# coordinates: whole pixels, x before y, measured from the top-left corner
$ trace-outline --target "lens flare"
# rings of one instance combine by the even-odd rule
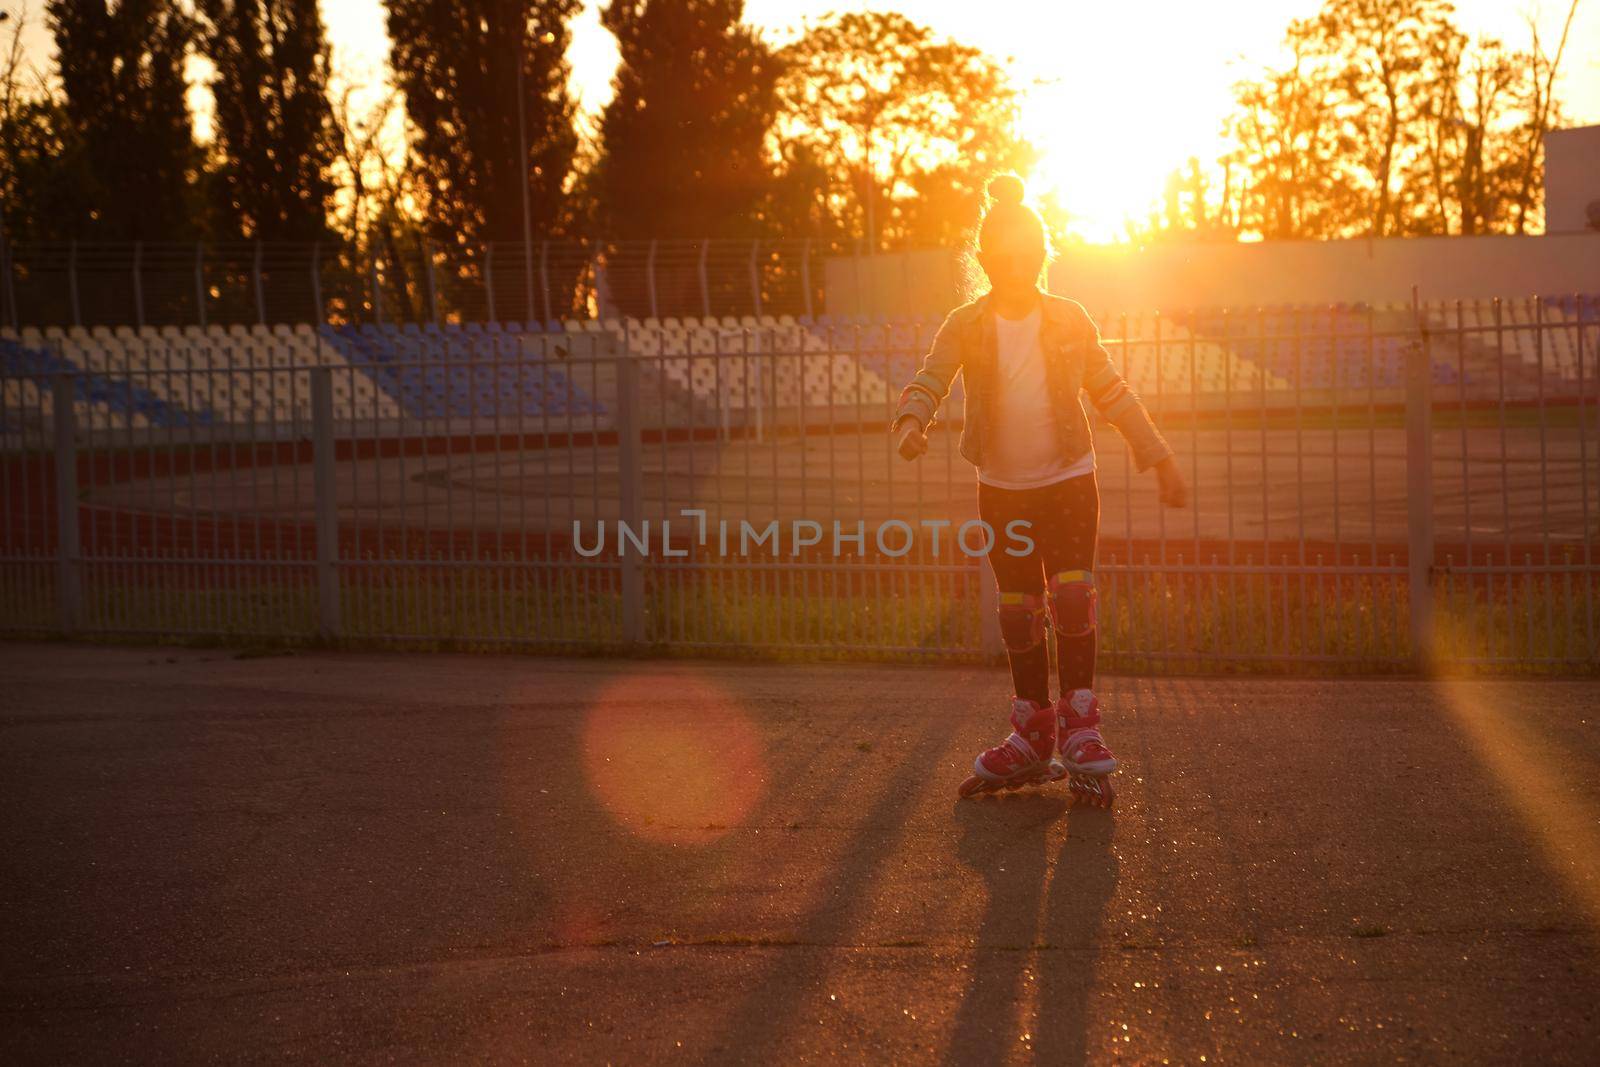
[[[672,844],[706,844],[721,837],[746,817],[763,792],[765,768],[764,745],[746,710],[725,690],[688,669],[642,671],[625,675],[605,685],[586,713],[582,734],[583,763],[587,784],[603,809],[616,823],[641,838]]]
[[[1446,705],[1486,769],[1500,784],[1504,794],[1531,837],[1537,842],[1549,867],[1587,912],[1591,922],[1600,927],[1600,838],[1595,809],[1583,799],[1589,791],[1565,773],[1563,754],[1537,731],[1535,724],[1508,714],[1497,704],[1491,683],[1449,677],[1436,679],[1446,698]],[[1514,748],[1506,744],[1506,730],[1515,728],[1516,740]]]

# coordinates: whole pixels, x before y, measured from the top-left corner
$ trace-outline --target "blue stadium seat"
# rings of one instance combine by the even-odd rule
[[[0,340],[0,371],[9,377],[31,377],[40,389],[50,389],[52,375],[66,373],[74,375],[77,402],[98,406],[115,415],[144,417],[151,425],[161,427],[180,427],[211,424],[214,420],[213,413],[205,410],[186,410],[171,404],[129,379],[111,379],[99,374],[86,372],[50,349],[26,347],[16,340]]]
[[[412,416],[422,418],[506,415],[601,414],[606,409],[555,367],[523,353],[515,339],[471,323],[464,329],[450,323],[438,329],[427,323],[419,332],[379,325],[323,327],[322,335],[332,347]]]
[[[1407,339],[1379,325],[1368,342],[1368,305],[1354,303],[1312,307],[1275,306],[1263,309],[1260,314],[1176,313],[1173,319],[1192,330],[1199,338],[1229,348],[1238,358],[1263,367],[1293,385],[1298,379],[1305,388],[1368,386],[1397,388],[1403,385],[1404,354]],[[1434,381],[1452,385],[1460,376],[1455,367],[1441,359],[1433,367]]]

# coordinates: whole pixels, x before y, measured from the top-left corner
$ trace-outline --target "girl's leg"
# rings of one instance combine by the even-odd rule
[[[1055,621],[1060,691],[1063,697],[1077,689],[1092,689],[1097,651],[1094,579],[1099,517],[1099,499],[1095,476],[1090,474],[1046,487],[1051,496],[1039,531],[1034,534],[1048,579]]]
[[[1049,576],[1048,587],[1058,651],[1061,698],[1055,706],[1058,750],[1062,764],[1072,773],[1073,795],[1102,807],[1111,804],[1115,793],[1104,780],[1118,765],[1100,732],[1101,712],[1092,688],[1096,650],[1096,608],[1093,576],[1099,509],[1097,488],[1093,474],[1054,485],[1049,515],[1042,521],[1047,531],[1041,543],[1041,554]]]
[[[1007,650],[1016,696],[1044,707],[1050,705],[1048,647],[1044,640],[1045,612],[1045,584],[1039,549],[1040,530],[1029,500],[1030,492],[999,489],[978,483],[979,516],[996,533],[988,558],[994,571],[1001,598],[1001,627]],[[1005,534],[1006,525],[1016,519],[1026,519],[1034,524],[1027,534],[1036,543],[1033,551],[1023,556],[1009,554],[1006,549],[1015,545]]]

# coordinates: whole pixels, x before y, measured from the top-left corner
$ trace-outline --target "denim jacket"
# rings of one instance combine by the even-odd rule
[[[1139,398],[1111,362],[1095,324],[1081,304],[1066,298],[1042,292],[1040,338],[1058,436],[1069,464],[1092,450],[1091,428],[1079,394],[1086,393],[1101,415],[1115,426],[1130,445],[1138,470],[1144,471],[1173,453]],[[906,417],[915,418],[925,431],[933,425],[935,414],[958,372],[965,372],[966,390],[959,450],[962,458],[981,468],[996,390],[997,343],[994,319],[986,295],[952,311],[941,326],[919,371],[901,392],[893,424]]]

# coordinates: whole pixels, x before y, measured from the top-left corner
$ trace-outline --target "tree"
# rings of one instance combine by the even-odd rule
[[[475,246],[487,240],[521,241],[524,231],[524,195],[528,206],[528,225],[535,239],[550,234],[562,216],[564,190],[578,139],[573,124],[575,106],[568,87],[568,23],[581,6],[581,0],[387,0],[394,85],[403,93],[412,130],[411,157],[432,237],[442,243]],[[520,122],[518,102],[519,66],[522,86]]]
[[[328,97],[328,54],[316,0],[199,0],[201,49],[214,66],[211,87],[215,102],[212,187],[217,233],[252,239],[310,241],[326,237],[333,189],[329,172],[337,150]]]
[[[1420,106],[1428,85],[1440,79],[1439,57],[1448,53],[1430,45],[1460,35],[1450,21],[1453,9],[1448,0],[1328,0],[1314,21],[1321,49],[1333,62],[1332,99],[1351,146],[1346,168],[1367,200],[1368,234],[1380,237],[1403,231],[1407,189],[1393,181],[1419,147]]]
[[[1217,183],[1195,170],[1173,182],[1192,191],[1169,201],[1169,211],[1156,213],[1141,238],[1228,234],[1269,238],[1327,238],[1379,235],[1521,232],[1538,216],[1543,139],[1562,114],[1551,93],[1572,15],[1553,58],[1544,55],[1535,26],[1530,51],[1512,51],[1493,38],[1472,42],[1453,25],[1450,6],[1440,0],[1328,0],[1319,15],[1290,23],[1285,39],[1291,62],[1235,86],[1236,109],[1224,127],[1234,146],[1210,169],[1212,179],[1221,171],[1221,197],[1210,196]]]
[[[5,161],[0,167],[0,218],[7,241],[60,241],[85,234],[80,222],[87,218],[92,195],[81,138],[75,137],[58,101],[42,95],[20,99],[12,104],[7,115],[0,123],[0,139],[5,143]]]
[[[27,25],[27,12],[25,7],[8,28],[7,39],[0,40],[0,145],[4,150],[0,152],[0,210],[14,202],[18,192],[17,170],[24,134],[29,131],[22,126],[24,109],[30,102],[25,94],[22,39]],[[30,120],[29,130],[34,126]]]
[[[1329,78],[1328,60],[1317,50],[1316,27],[1306,20],[1292,23],[1285,38],[1293,59],[1283,70],[1271,71],[1258,80],[1241,83],[1235,90],[1238,108],[1226,127],[1237,148],[1224,162],[1243,171],[1238,213],[1244,228],[1266,238],[1329,237],[1342,235],[1345,219],[1352,212],[1354,195],[1345,173],[1353,148],[1350,136],[1342,129],[1327,89]]]
[[[330,118],[336,146],[335,172],[346,193],[334,214],[335,226],[346,241],[356,250],[365,252],[371,245],[391,239],[383,233],[384,223],[402,213],[402,200],[417,193],[414,187],[415,174],[403,165],[401,152],[390,140],[394,117],[403,107],[398,93],[390,87],[358,113],[355,98],[368,87],[341,79],[330,96]]]
[[[49,0],[46,13],[56,41],[61,92],[61,150],[82,159],[66,165],[82,168],[82,196],[62,223],[70,236],[107,240],[174,240],[196,235],[200,229],[195,202],[200,159],[185,98],[184,61],[194,34],[192,21],[170,0],[123,0],[113,6],[105,0]]]
[[[25,63],[23,43],[30,21],[27,5],[22,5],[4,25],[7,34],[0,41],[0,232],[5,240],[52,240],[68,236],[71,231],[62,225],[89,200],[82,169],[83,158],[60,106],[42,74]]]
[[[1239,195],[1235,180],[1236,158],[1224,156],[1214,170],[1206,168],[1198,157],[1190,156],[1185,167],[1171,171],[1165,185],[1162,209],[1151,213],[1148,224],[1130,224],[1129,235],[1137,244],[1174,239],[1198,241],[1234,240],[1238,235]]]
[[[1419,232],[1472,235],[1502,229],[1508,217],[1519,164],[1521,138],[1511,111],[1520,61],[1497,40],[1484,39],[1471,46],[1461,34],[1446,34],[1434,41],[1442,77],[1428,87],[1422,108],[1423,150],[1403,176],[1408,185],[1426,192],[1426,210],[1420,210],[1412,227]]]
[[[397,119],[402,110],[398,93],[391,86],[357,110],[356,98],[368,87],[339,77],[330,93],[330,116],[337,152],[332,171],[346,194],[338,199],[332,223],[342,240],[334,270],[336,281],[329,302],[335,314],[351,317],[364,312],[370,283],[369,266],[380,259],[385,265],[384,301],[408,318],[420,319],[428,315],[427,294],[410,268],[413,248],[419,258],[427,253],[423,223],[405,204],[417,198],[416,173],[404,165],[403,132]]]
[[[662,237],[746,237],[760,233],[760,205],[767,194],[771,173],[763,152],[776,110],[775,87],[780,63],[752,29],[742,24],[743,0],[613,0],[602,12],[602,22],[617,38],[621,60],[613,82],[616,92],[600,118],[598,155],[592,179],[597,225],[602,236],[627,239]]]
[[[1529,18],[1533,48],[1527,55],[1526,88],[1521,102],[1530,119],[1527,129],[1528,139],[1523,156],[1523,165],[1517,190],[1515,228],[1517,233],[1524,233],[1541,184],[1544,134],[1560,122],[1560,109],[1554,97],[1554,86],[1579,0],[1572,0],[1563,26],[1555,56],[1546,58],[1540,41],[1537,22]]]
[[[839,218],[839,230],[856,235],[869,252],[891,244],[953,244],[976,220],[986,179],[996,170],[1025,169],[1032,160],[1031,149],[1014,134],[1018,94],[1002,65],[978,49],[934,37],[931,31],[896,13],[839,14],[813,27],[779,54],[787,66],[779,85],[780,119],[774,134],[774,152],[792,174],[801,159],[822,163],[828,182],[811,195]]]

